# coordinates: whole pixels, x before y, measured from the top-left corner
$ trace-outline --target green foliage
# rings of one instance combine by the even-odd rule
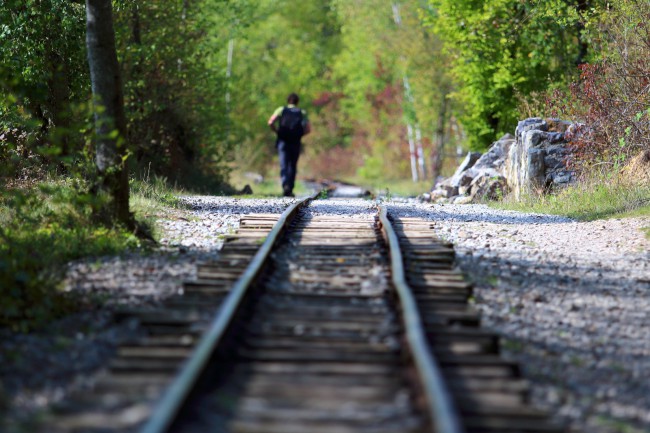
[[[92,211],[97,199],[87,193],[83,185],[73,179],[62,182],[40,184],[34,188],[4,192],[0,198],[0,303],[3,307],[0,313],[0,326],[8,326],[17,330],[26,331],[43,325],[49,321],[78,307],[73,297],[60,291],[57,287],[65,269],[65,263],[76,258],[116,253],[125,249],[139,246],[140,242],[134,235],[117,228],[107,228],[96,223]]]
[[[477,2],[473,0],[429,0],[432,9],[428,19],[434,29],[443,39],[452,61],[452,72],[458,88],[454,96],[463,108],[461,120],[468,134],[470,144],[477,149],[483,149],[499,135],[512,131],[518,119],[517,104],[517,93],[525,96],[535,91],[544,90],[556,83],[567,83],[574,73],[576,63],[583,61],[584,49],[581,32],[587,11],[580,10],[587,2],[567,0],[521,2],[517,0],[495,0],[488,2]]]
[[[567,117],[584,123],[588,126],[573,141],[578,154],[577,167],[589,169],[592,165],[608,164],[615,171],[628,164],[629,160],[643,152],[650,152],[650,94],[647,89],[650,78],[650,44],[650,31],[647,25],[650,15],[647,0],[618,0],[609,3],[609,8],[596,12],[585,32],[593,45],[596,55],[591,63],[582,65],[580,77],[570,87],[568,91],[551,95],[545,108],[554,115]]]
[[[332,57],[338,46],[338,25],[328,2],[312,0],[301,2],[298,8],[292,3],[266,0],[249,7],[249,2],[229,2],[218,10],[210,13],[214,24],[209,28],[212,54],[210,62],[221,78],[226,79],[229,42],[233,43],[232,74],[226,85],[230,101],[225,110],[229,114],[226,126],[227,140],[234,146],[237,165],[260,169],[269,163],[270,158],[275,152],[273,135],[265,123],[278,106],[285,104],[287,95],[296,91],[301,97],[300,105],[306,108],[312,122],[317,121],[317,114],[310,104],[322,91],[331,90],[327,79],[331,75]],[[224,101],[226,95],[222,94],[219,99]],[[235,12],[237,19],[230,19]],[[233,11],[239,3],[240,8]]]
[[[224,181],[229,148],[225,144],[225,103],[223,98],[225,78],[215,74],[206,30],[213,24],[208,19],[215,9],[225,9],[225,2],[210,0],[195,2],[172,2],[121,0],[113,2],[119,58],[122,68],[128,126],[129,166],[133,170],[153,164],[153,172],[181,182],[190,171],[197,184],[220,186]],[[13,177],[25,166],[33,178],[34,164],[48,172],[55,170],[90,179],[93,173],[77,166],[85,153],[92,152],[90,145],[93,128],[89,127],[90,85],[85,44],[85,8],[83,3],[66,0],[8,0],[0,4],[0,54],[4,60],[0,68],[0,159],[3,175]],[[8,162],[22,159],[20,168]],[[35,159],[32,164],[24,164],[28,156]]]
[[[84,50],[85,14],[83,5],[66,0],[8,0],[0,3],[0,55],[3,59],[0,70],[0,161],[8,158],[11,152],[16,150],[22,154],[39,155],[42,160],[60,167],[71,164],[73,154],[81,148],[80,130],[84,128],[86,114],[82,109],[89,89],[88,72]],[[1,174],[10,170],[13,166],[4,166]]]
[[[182,183],[189,172],[202,172],[218,180],[223,180],[225,169],[224,165],[229,149],[224,143],[225,108],[224,101],[224,78],[215,74],[210,47],[206,45],[206,31],[211,25],[206,15],[216,3],[211,0],[196,2],[169,2],[122,0],[115,7],[115,23],[119,56],[124,70],[125,102],[128,120],[128,141],[132,149],[132,167],[141,170],[145,167],[155,173]]]
[[[334,77],[342,83],[342,91],[346,96],[343,107],[349,115],[357,120],[367,120],[372,113],[372,102],[371,95],[377,95],[387,87],[401,79],[397,66],[399,59],[394,49],[397,35],[397,28],[393,21],[393,13],[388,2],[377,0],[358,2],[351,2],[343,0],[336,0],[331,3],[341,24],[341,49],[337,54],[334,67]]]

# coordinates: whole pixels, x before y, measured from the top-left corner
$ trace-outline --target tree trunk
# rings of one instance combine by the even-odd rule
[[[126,149],[126,120],[119,66],[116,52],[111,0],[86,0],[87,24],[86,40],[95,111],[96,145],[96,165],[101,178],[99,187],[109,198],[105,210],[106,216],[125,224],[129,227],[133,227],[133,221],[129,208],[129,196],[128,175],[125,163]]]
[[[447,115],[447,95],[445,91],[442,96],[440,110],[438,114],[438,122],[436,130],[434,143],[435,149],[433,153],[434,155],[434,160],[432,166],[433,176],[434,182],[441,173],[444,159],[445,131]]]

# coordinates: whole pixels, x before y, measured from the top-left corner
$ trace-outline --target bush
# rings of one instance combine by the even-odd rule
[[[547,105],[553,116],[573,119],[585,123],[585,129],[572,140],[577,152],[578,169],[587,169],[597,164],[605,164],[616,170],[632,157],[650,149],[650,27],[650,11],[645,0],[618,0],[610,3],[610,9],[603,12],[592,24],[589,31],[597,55],[594,63],[581,65],[580,80],[572,84],[567,92],[557,91],[547,96]]]
[[[117,227],[113,228],[98,226],[92,217],[93,198],[83,192],[83,186],[77,182],[68,181],[56,183],[43,183],[36,187],[21,190],[13,189],[0,196],[0,291],[0,326],[8,326],[15,330],[25,331],[36,328],[76,308],[76,301],[71,295],[63,293],[57,286],[65,270],[65,265],[68,261],[87,256],[94,256],[114,253],[139,245],[139,240],[132,234]]]

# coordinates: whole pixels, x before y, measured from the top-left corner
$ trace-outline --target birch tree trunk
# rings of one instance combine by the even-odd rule
[[[438,116],[438,122],[435,134],[434,147],[435,145],[434,158],[432,164],[433,178],[435,183],[436,178],[441,175],[442,168],[444,160],[445,132],[447,116],[447,102],[446,93],[442,95],[441,107]]]
[[[96,165],[101,178],[99,187],[109,198],[105,211],[107,216],[132,227],[133,222],[129,207],[129,197],[128,174],[125,164],[126,148],[126,119],[124,110],[123,93],[117,56],[116,52],[111,0],[86,0],[87,25],[86,40],[95,111],[96,145]]]

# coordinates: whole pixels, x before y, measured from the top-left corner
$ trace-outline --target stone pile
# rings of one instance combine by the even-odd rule
[[[565,166],[570,154],[567,137],[576,126],[568,122],[552,119],[531,118],[519,122],[514,135],[507,134],[493,144],[485,154],[469,152],[452,177],[437,183],[432,192],[423,198],[436,202],[460,204],[490,200],[498,200],[508,193],[512,194],[517,200],[525,193],[543,193],[561,188],[574,181],[574,173]]]

